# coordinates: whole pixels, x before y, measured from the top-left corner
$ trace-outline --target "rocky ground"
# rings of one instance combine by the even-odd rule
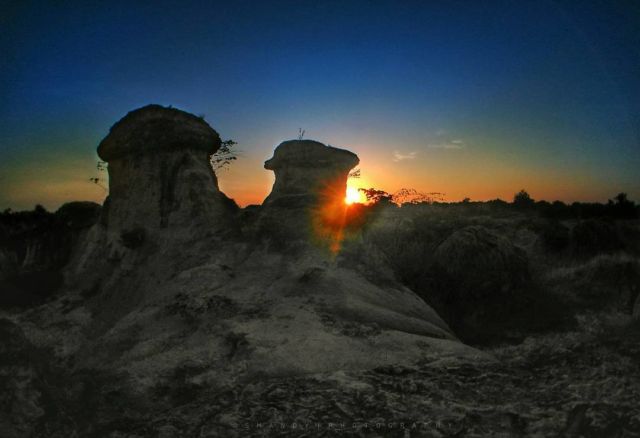
[[[409,366],[383,366],[371,370],[262,378],[214,388],[198,381],[201,370],[187,363],[155,386],[153,399],[131,391],[119,376],[93,370],[78,370],[70,374],[61,366],[47,360],[47,352],[30,347],[17,328],[3,322],[4,331],[11,329],[14,343],[2,352],[3,380],[14,378],[11,384],[19,386],[1,398],[2,407],[18,410],[8,421],[25,425],[25,436],[199,437],[236,436],[321,436],[405,437],[506,436],[632,437],[640,435],[640,325],[622,314],[581,315],[576,330],[530,337],[520,344],[485,348],[498,359],[493,363],[449,363],[437,360]]]
[[[193,387],[193,398],[162,417],[140,424],[139,435],[146,436],[162,430],[170,436],[386,436],[415,436],[436,437],[459,436],[563,436],[605,437],[640,435],[640,325],[624,327],[606,327],[531,338],[519,345],[490,349],[500,361],[494,364],[451,366],[427,363],[409,367],[386,366],[364,372],[317,375],[293,379],[273,379],[231,387],[212,395],[204,388]]]

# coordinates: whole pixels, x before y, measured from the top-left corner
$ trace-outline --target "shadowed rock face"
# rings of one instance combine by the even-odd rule
[[[209,157],[219,149],[221,143],[219,135],[204,120],[186,112],[157,105],[150,105],[131,112],[113,126],[108,135],[98,146],[98,156],[109,164],[110,193],[106,205],[104,220],[109,228],[129,230],[141,227],[150,228],[165,228],[169,226],[214,225],[224,219],[224,214],[231,203],[218,189],[217,180],[209,164]]]

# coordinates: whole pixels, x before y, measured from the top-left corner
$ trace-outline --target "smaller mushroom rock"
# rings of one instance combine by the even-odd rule
[[[283,142],[275,149],[273,157],[265,162],[264,168],[275,172],[275,181],[272,191],[264,202],[261,216],[262,226],[270,228],[272,234],[274,226],[279,228],[278,236],[285,236],[292,239],[320,238],[323,242],[333,246],[341,234],[340,220],[344,220],[345,210],[344,198],[349,171],[359,163],[358,156],[349,151],[325,145],[319,142],[310,140],[292,140]]]
[[[283,142],[275,149],[273,157],[265,162],[264,168],[274,171],[276,179],[271,193],[264,203],[271,203],[286,197],[294,197],[307,196],[311,199],[315,199],[319,196],[329,196],[337,192],[340,197],[344,196],[349,171],[359,163],[358,156],[349,151],[325,145],[319,142],[310,140],[293,140]]]

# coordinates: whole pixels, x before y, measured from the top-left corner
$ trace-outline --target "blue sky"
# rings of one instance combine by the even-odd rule
[[[507,198],[524,187],[537,199],[586,200],[602,201],[624,190],[636,201],[640,196],[640,25],[640,7],[637,2],[479,2],[367,1],[89,2],[13,2],[2,7],[0,49],[4,60],[0,75],[0,208],[31,208],[38,202],[52,209],[71,199],[102,200],[106,192],[87,181],[95,174],[95,148],[113,123],[132,109],[151,103],[170,105],[204,116],[223,138],[236,139],[242,158],[220,176],[222,190],[243,204],[260,202],[269,191],[273,176],[261,166],[279,142],[295,137],[302,127],[310,138],[355,151],[361,157],[362,180],[353,183],[392,191],[405,187],[445,193],[449,200]]]

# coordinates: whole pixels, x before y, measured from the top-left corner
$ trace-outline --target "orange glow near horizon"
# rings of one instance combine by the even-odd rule
[[[516,192],[523,188],[536,200],[572,202],[605,202],[621,191],[627,191],[631,200],[640,198],[640,185],[627,186],[598,172],[579,169],[568,170],[560,167],[541,168],[521,165],[511,159],[504,158],[498,159],[493,155],[481,154],[476,150],[430,151],[410,160],[395,162],[391,161],[361,140],[347,138],[341,143],[348,144],[352,139],[355,146],[348,148],[356,151],[361,158],[362,177],[356,179],[349,178],[347,191],[340,189],[339,202],[352,208],[360,203],[367,204],[363,196],[356,200],[355,191],[359,188],[375,188],[392,193],[404,187],[424,192],[444,192],[443,202],[458,202],[467,197],[474,201],[484,201],[499,198],[510,202]],[[33,209],[36,204],[41,204],[51,211],[70,201],[83,200],[102,203],[108,191],[88,180],[94,176],[104,179],[103,186],[108,187],[108,174],[95,170],[95,158],[93,154],[80,157],[55,156],[47,154],[44,159],[23,161],[0,170],[2,177],[0,188],[0,211],[9,208],[16,211]],[[249,153],[226,170],[217,172],[219,189],[242,207],[253,204],[261,205],[271,191],[275,178],[273,172],[263,169],[263,155]]]

